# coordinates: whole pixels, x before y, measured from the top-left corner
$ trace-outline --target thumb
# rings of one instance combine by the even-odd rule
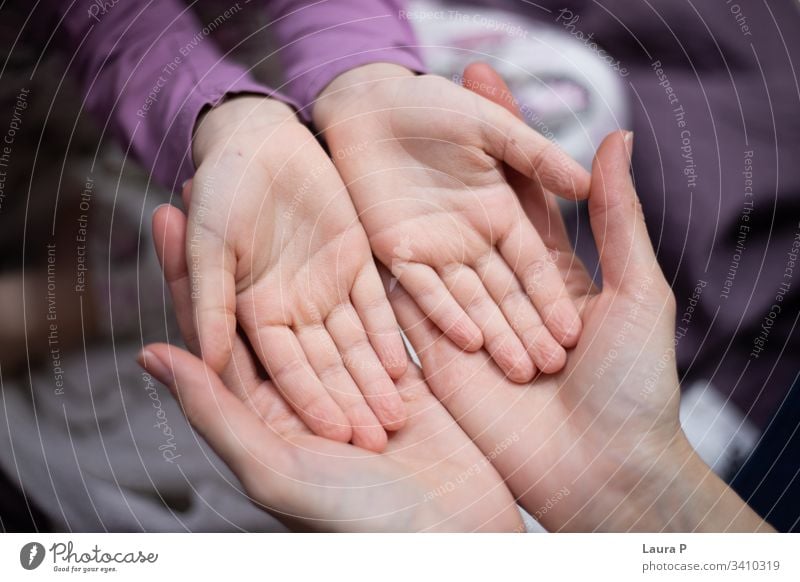
[[[538,181],[532,181],[525,175],[513,169],[506,167],[507,180],[517,194],[524,211],[547,246],[571,254],[573,250],[557,200],[551,193],[542,189]],[[523,119],[519,103],[513,96],[510,89],[501,76],[488,63],[476,62],[466,66],[462,79],[462,86],[504,108],[518,118]],[[580,172],[585,183],[583,187],[588,191],[589,176],[584,172]]]
[[[462,85],[471,91],[501,106],[522,120],[518,102],[513,97],[509,88],[503,79],[488,63],[480,62],[470,63],[465,67],[462,79]]]
[[[654,276],[663,279],[646,227],[642,210],[630,174],[630,160],[633,144],[632,132],[618,131],[606,137],[597,151],[593,165],[591,188],[588,206],[592,230],[600,258],[604,288],[632,291],[641,288],[642,283]]]
[[[164,344],[152,344],[145,347],[139,355],[138,362],[152,377],[167,386],[181,406],[190,424],[198,431],[214,450],[231,468],[244,484],[251,481],[248,477],[254,466],[259,467],[262,450],[280,451],[286,443],[271,430],[267,429],[258,417],[225,386],[219,376],[198,358],[183,350]],[[270,457],[274,461],[281,457],[277,454]]]
[[[481,116],[483,120],[484,148],[487,153],[496,159],[503,162],[527,178],[537,181],[543,188],[568,199],[584,199],[589,195],[590,175],[581,165],[566,154],[558,145],[529,126],[524,120],[523,112],[501,77],[486,63],[476,63],[466,68],[463,81],[465,88],[485,98],[480,101]]]
[[[206,224],[212,219],[208,216],[209,210],[201,205],[191,205],[185,240],[186,260],[188,264],[195,330],[199,339],[200,351],[203,360],[215,371],[222,372],[230,360],[236,332],[236,282],[235,278],[236,256],[222,234],[216,232]]]
[[[192,353],[200,354],[200,347],[195,328],[195,324],[192,313],[191,282],[188,270],[184,242],[186,238],[186,216],[175,206],[165,204],[158,207],[153,215],[152,230],[156,251],[170,294],[174,311],[183,340]]]
[[[233,272],[226,267],[227,260],[222,256],[226,251],[216,246],[208,244],[202,246],[199,252],[204,256],[192,265],[192,279],[199,279],[199,283],[192,283],[192,301],[194,306],[195,328],[199,340],[201,356],[208,365],[217,372],[222,372],[230,361],[236,332],[235,297],[235,281]]]
[[[192,195],[192,189],[193,179],[190,178],[185,181],[182,186],[181,191],[181,195],[184,207],[187,211],[190,206]]]

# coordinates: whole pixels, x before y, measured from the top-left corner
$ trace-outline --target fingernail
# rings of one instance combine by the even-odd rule
[[[172,372],[171,367],[161,360],[152,352],[144,348],[139,354],[136,361],[149,373],[162,383],[169,386],[174,382],[174,376]]]
[[[167,206],[171,206],[170,205],[169,203],[162,203],[155,207],[152,213],[151,218],[163,207]]]
[[[564,341],[560,343],[564,347],[574,347],[579,340],[582,329],[582,322],[579,315],[577,312],[570,318],[569,323],[564,334]]]
[[[633,150],[633,143],[634,135],[632,131],[628,131],[625,133],[624,140],[626,150],[628,154],[628,158],[631,159]]]

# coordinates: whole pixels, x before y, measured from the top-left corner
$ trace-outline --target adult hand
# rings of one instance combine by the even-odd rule
[[[368,241],[344,187],[329,157],[286,105],[267,98],[240,95],[210,110],[199,122],[192,148],[198,168],[192,181],[188,231],[185,246],[190,268],[191,296],[203,360],[219,373],[229,360],[238,321],[275,384],[300,417],[316,434],[379,451],[386,445],[386,430],[397,430],[405,420],[405,409],[391,378],[401,377],[407,367],[406,353],[371,254]]]
[[[411,367],[398,381],[398,387],[409,414],[408,422],[392,436],[382,455],[313,435],[292,407],[288,407],[272,383],[268,381],[246,342],[236,335],[231,360],[220,376],[192,354],[163,344],[146,346],[139,360],[151,375],[167,385],[181,404],[190,422],[232,469],[254,501],[286,523],[303,529],[346,531],[521,531],[522,525],[515,502],[497,472],[431,394],[416,367]],[[191,313],[190,277],[180,245],[187,224],[180,210],[164,205],[154,216],[154,233],[157,248],[184,338],[192,351],[199,349]]]
[[[695,455],[678,423],[679,387],[674,356],[675,300],[654,255],[629,172],[632,135],[619,132],[607,137],[598,150],[593,168],[589,207],[592,229],[600,256],[603,290],[595,289],[585,269],[562,253],[558,265],[573,301],[582,314],[584,330],[564,370],[555,376],[542,376],[525,388],[509,383],[484,353],[465,353],[441,335],[403,290],[397,289],[390,296],[401,323],[420,357],[430,387],[483,451],[500,451],[492,460],[521,504],[550,530],[754,530],[770,528]],[[534,225],[561,222],[558,209],[541,196],[526,200]],[[487,67],[469,69],[465,75],[501,86],[502,81]],[[562,226],[552,229],[555,245],[563,249],[570,247]]]
[[[504,162],[537,186],[571,198],[585,198],[588,193],[589,174],[546,139],[503,108],[443,78],[430,75],[416,76],[400,66],[379,63],[358,67],[337,77],[322,93],[313,110],[314,121],[332,150],[359,153],[334,159],[367,232],[373,252],[414,299],[426,315],[461,348],[472,352],[484,345],[503,371],[515,382],[528,382],[538,369],[551,373],[563,368],[566,358],[564,347],[573,347],[580,334],[580,319],[566,293],[552,254],[525,216],[503,170]]]

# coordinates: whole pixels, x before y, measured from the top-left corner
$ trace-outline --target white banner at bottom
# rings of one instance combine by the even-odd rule
[[[197,576],[199,580],[233,580],[232,576],[258,576],[258,580],[296,580],[408,582],[415,579],[472,581],[531,580],[736,580],[800,581],[800,536],[781,534],[512,534],[498,535],[474,534],[97,534],[0,534],[0,580],[167,580],[171,576]]]

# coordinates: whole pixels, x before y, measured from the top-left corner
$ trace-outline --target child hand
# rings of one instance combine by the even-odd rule
[[[330,159],[311,134],[284,104],[263,97],[241,96],[210,110],[199,122],[192,148],[198,168],[192,182],[186,238],[191,293],[202,356],[217,372],[222,370],[230,357],[237,321],[262,364],[289,404],[315,434],[379,451],[386,445],[386,430],[396,430],[404,423],[406,410],[391,378],[401,377],[406,368],[406,352],[369,248],[368,241],[344,187]]]
[[[553,254],[526,217],[504,172],[504,163],[541,187],[569,198],[582,199],[588,195],[590,175],[555,146],[502,107],[441,77],[415,75],[396,65],[374,64],[347,71],[324,90],[313,111],[314,119],[333,152],[359,150],[358,155],[333,156],[367,232],[374,254],[394,275],[430,320],[462,349],[474,351],[484,345],[503,372],[516,382],[528,382],[538,369],[551,374],[566,364],[565,347],[575,346],[582,327],[578,314],[567,293]]]

